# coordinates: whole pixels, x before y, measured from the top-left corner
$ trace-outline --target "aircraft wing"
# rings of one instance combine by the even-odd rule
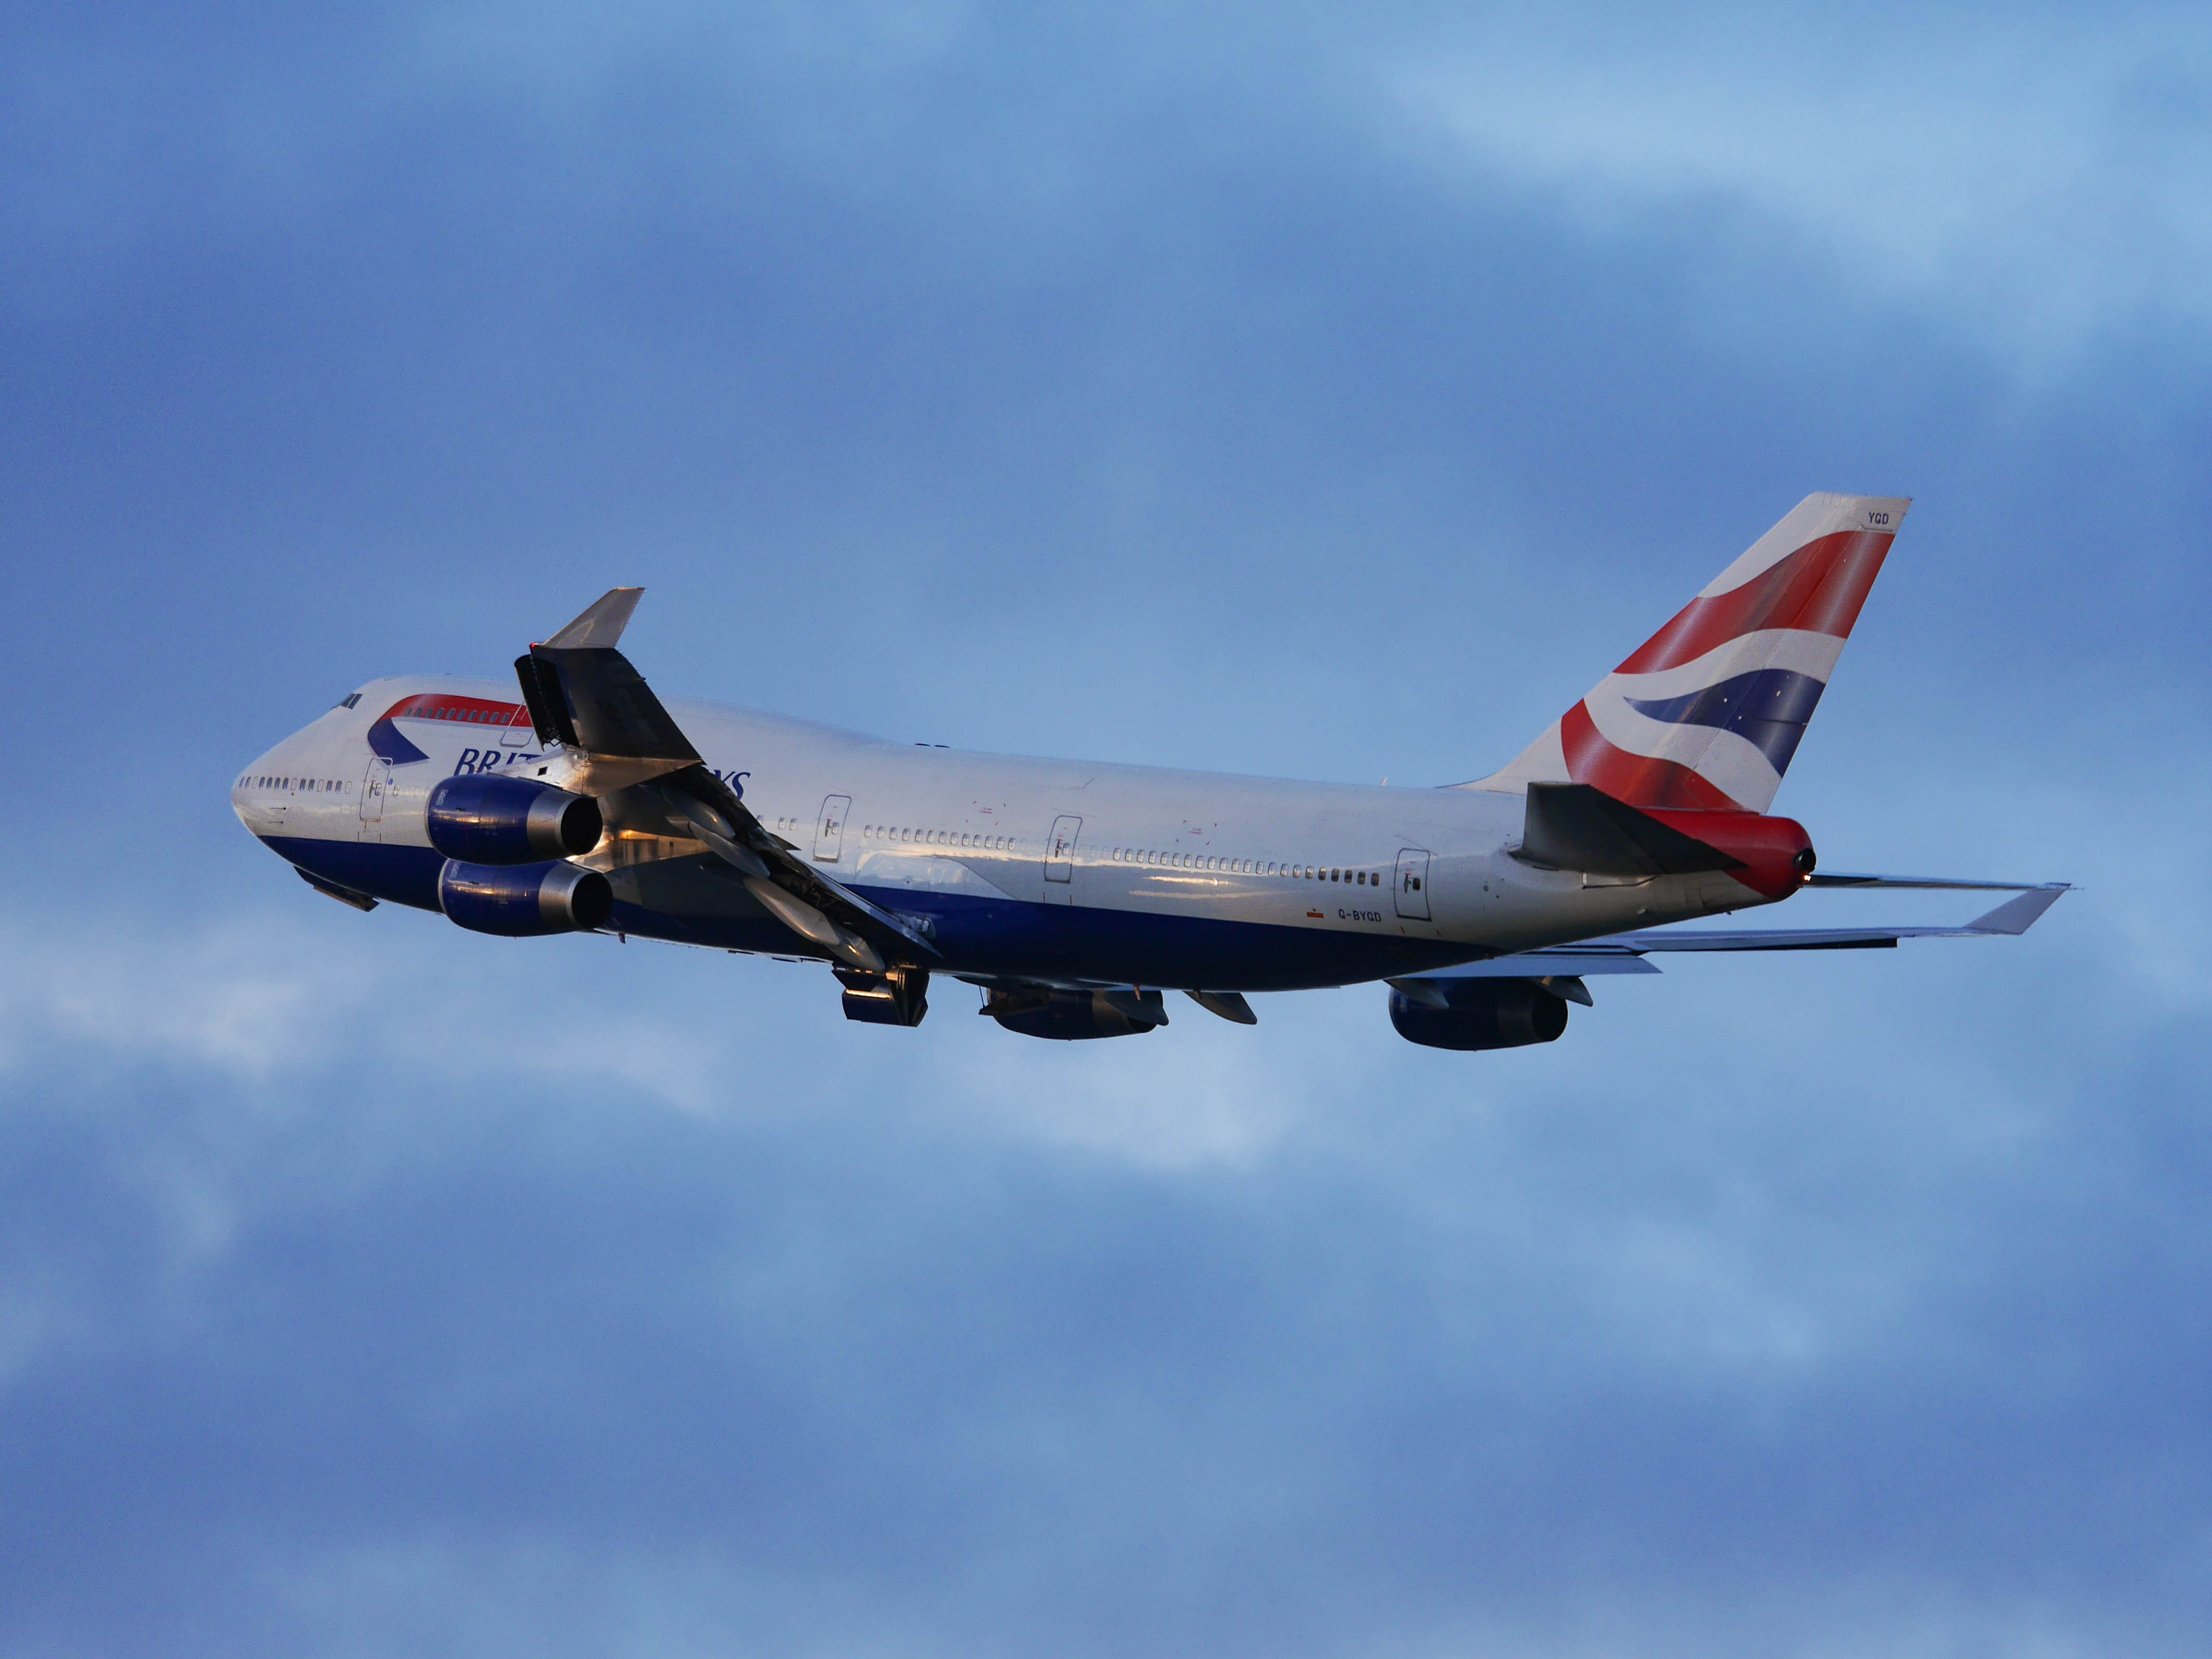
[[[851,966],[878,973],[892,963],[924,963],[940,955],[918,926],[879,907],[811,865],[787,842],[766,830],[732,788],[706,767],[700,754],[616,645],[643,590],[617,587],[516,662],[516,672],[539,739],[556,757],[542,775],[556,786],[602,799],[649,791],[655,815],[672,819],[738,872],[754,898],[787,927]]]

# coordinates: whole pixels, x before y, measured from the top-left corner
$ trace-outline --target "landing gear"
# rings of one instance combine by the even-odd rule
[[[908,1027],[919,1026],[927,1014],[927,971],[907,966],[876,972],[836,965],[832,971],[843,988],[842,1006],[846,1018],[858,1022]]]

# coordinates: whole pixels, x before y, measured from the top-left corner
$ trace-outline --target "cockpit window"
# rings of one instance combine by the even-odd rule
[[[356,691],[341,700],[335,707],[349,709],[356,708],[362,693]]]

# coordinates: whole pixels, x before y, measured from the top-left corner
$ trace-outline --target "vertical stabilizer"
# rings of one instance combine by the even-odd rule
[[[1807,497],[1505,769],[1462,787],[1523,792],[1530,782],[1583,782],[1639,808],[1767,811],[1909,506],[1909,499],[1817,494]]]

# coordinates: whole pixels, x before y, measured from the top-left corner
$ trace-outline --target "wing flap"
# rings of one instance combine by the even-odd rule
[[[653,787],[670,811],[706,845],[742,873],[757,898],[801,935],[824,942],[811,924],[800,926],[804,915],[761,892],[753,884],[772,886],[864,941],[873,936],[875,943],[903,960],[917,951],[933,960],[942,955],[914,921],[896,915],[808,864],[787,843],[764,828],[731,787],[701,763],[661,777]]]
[[[739,872],[756,901],[796,933],[851,965],[881,972],[888,961],[912,962],[940,957],[921,927],[879,907],[808,864],[787,843],[764,829],[734,790],[705,767],[699,752],[629,660],[615,648],[644,590],[617,587],[516,663],[518,678],[541,741],[564,752],[540,775],[568,789],[603,798],[638,788],[653,804],[641,809],[651,817],[668,817]]]

